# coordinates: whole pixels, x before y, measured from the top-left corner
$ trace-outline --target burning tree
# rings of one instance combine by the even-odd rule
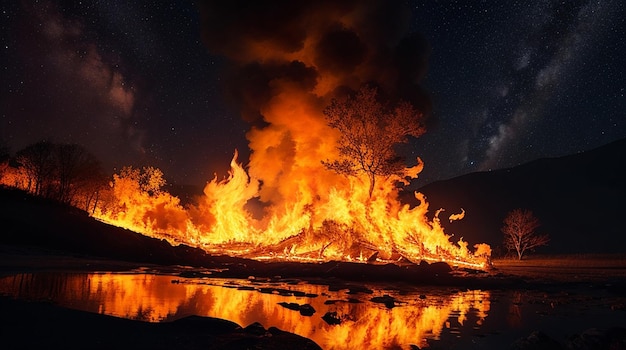
[[[393,107],[383,104],[378,100],[377,89],[369,87],[363,87],[355,95],[343,100],[333,99],[328,107],[324,111],[328,124],[339,131],[341,135],[338,144],[339,160],[322,162],[326,167],[339,173],[351,176],[365,174],[369,180],[369,195],[371,199],[377,177],[395,175],[403,177],[406,166],[403,159],[396,154],[394,146],[400,143],[407,142],[407,136],[418,137],[424,133],[425,129],[422,123],[422,114],[414,109],[412,105],[402,101]]]
[[[172,235],[167,232],[177,232],[179,237],[172,242],[178,243],[184,239],[191,240],[192,230],[187,230],[188,216],[181,204],[179,198],[173,196],[162,188],[167,184],[164,175],[160,169],[152,167],[135,168],[130,165],[122,168],[119,174],[114,174],[110,186],[108,197],[93,215],[107,222],[160,238],[170,239]]]
[[[535,230],[540,226],[540,222],[533,214],[530,210],[515,209],[507,214],[504,220],[504,225],[501,229],[505,236],[504,245],[510,251],[515,250],[520,261],[526,251],[545,245],[550,241],[548,235],[540,235]]]

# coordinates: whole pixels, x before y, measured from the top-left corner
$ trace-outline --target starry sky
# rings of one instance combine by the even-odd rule
[[[233,69],[242,66],[242,45],[258,37],[285,51],[306,36],[307,20],[325,21],[324,11],[344,14],[359,6],[359,1],[347,1],[340,10],[324,1],[291,5],[285,0],[241,11],[236,0],[229,9],[208,1],[197,3],[181,1],[78,1],[44,0],[3,2],[1,6],[0,105],[0,138],[13,153],[38,140],[81,144],[98,157],[111,173],[123,165],[152,166],[162,169],[169,182],[201,186],[216,174],[224,175],[236,148],[244,164],[250,153],[246,134],[258,120],[246,114],[250,104],[232,92],[233,77],[244,81],[249,71]],[[355,33],[376,37],[376,41],[361,40],[366,43],[399,42],[399,36],[420,38],[419,55],[409,50],[407,59],[428,59],[410,67],[419,86],[421,105],[428,114],[427,133],[399,148],[408,158],[421,157],[426,165],[415,186],[472,172],[510,167],[539,158],[559,156],[583,151],[626,137],[626,76],[626,32],[624,4],[621,0],[585,1],[384,1],[361,22],[364,29]],[[326,70],[346,70],[350,64],[363,65],[360,45],[318,45],[327,53],[315,61]],[[353,40],[350,30],[338,30],[335,37]],[[310,66],[300,69],[310,77]]]

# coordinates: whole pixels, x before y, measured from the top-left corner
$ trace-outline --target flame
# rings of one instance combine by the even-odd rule
[[[324,175],[333,180],[332,184],[319,178],[298,177],[298,181],[284,185],[291,190],[272,189],[273,193],[262,191],[266,183],[251,177],[238,160],[235,152],[228,177],[219,180],[217,176],[205,186],[203,195],[195,205],[183,209],[178,199],[164,192],[149,195],[130,179],[117,175],[111,186],[116,205],[111,209],[100,208],[94,215],[101,220],[160,238],[165,238],[176,244],[183,243],[204,248],[209,251],[261,259],[365,261],[375,255],[379,261],[395,261],[402,257],[411,261],[443,261],[452,264],[481,269],[486,267],[490,249],[484,244],[476,246],[476,252],[472,253],[462,238],[455,243],[450,242],[451,236],[445,233],[439,218],[440,210],[436,211],[433,219],[428,218],[428,202],[423,194],[416,192],[415,197],[420,204],[412,208],[397,199],[398,190],[393,177],[379,181],[372,197],[368,193],[367,179],[358,177],[350,178],[340,177],[329,171]],[[282,199],[276,204],[266,205],[261,219],[254,216],[248,206],[251,200],[257,200],[265,195]],[[418,159],[417,165],[405,172],[417,174],[424,164]],[[328,188],[326,192],[316,192],[320,187]],[[459,219],[464,212],[449,217]],[[319,167],[314,172],[321,173],[326,170]]]
[[[263,132],[252,130],[254,147],[259,148],[264,143],[269,145],[251,159],[251,170],[246,172],[235,151],[228,176],[220,180],[217,175],[205,186],[203,193],[195,205],[183,207],[178,198],[159,188],[164,184],[157,175],[156,184],[141,185],[141,170],[132,168],[113,176],[108,193],[103,193],[93,216],[99,220],[168,241],[173,244],[185,244],[202,248],[209,252],[242,256],[263,260],[325,261],[334,260],[359,262],[374,261],[395,262],[402,257],[416,263],[420,261],[442,261],[450,264],[478,269],[485,269],[492,249],[484,243],[474,245],[475,251],[471,252],[463,239],[451,243],[451,235],[445,233],[439,218],[444,209],[436,210],[433,219],[428,218],[429,207],[425,196],[417,191],[414,195],[420,204],[412,208],[398,200],[398,183],[417,176],[423,168],[423,162],[418,158],[415,166],[406,168],[403,177],[380,178],[371,198],[368,192],[368,179],[363,177],[348,177],[340,176],[324,168],[319,161],[324,152],[334,153],[332,145],[316,146],[322,139],[294,142],[288,137],[281,141],[277,135],[307,134],[303,129],[297,133],[283,131],[277,126]],[[21,168],[5,168],[1,180],[3,184],[28,190],[33,186]],[[461,213],[449,215],[449,221],[462,219],[466,212],[461,209]],[[262,215],[253,215],[252,206],[261,206]],[[294,156],[301,147],[307,155],[301,159]],[[284,162],[269,162],[268,158],[289,158]],[[147,168],[148,174],[155,174],[155,169]],[[294,113],[304,113],[298,108]]]

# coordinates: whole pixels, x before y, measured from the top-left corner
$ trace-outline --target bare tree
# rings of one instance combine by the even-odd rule
[[[540,225],[540,221],[536,218],[530,210],[515,209],[507,214],[503,222],[503,226],[501,230],[504,234],[504,243],[506,248],[510,251],[515,250],[520,261],[525,252],[547,244],[550,241],[548,235],[537,234],[536,230]]]
[[[52,185],[55,168],[54,145],[46,141],[40,141],[25,148],[17,152],[16,157],[17,162],[25,169],[28,177],[28,190],[37,196],[50,197],[52,188]]]
[[[56,199],[64,203],[70,203],[76,200],[77,193],[90,183],[97,180],[101,173],[100,164],[94,156],[81,146],[74,144],[60,144],[55,146],[56,166],[56,177],[57,183]]]
[[[374,189],[377,176],[401,175],[406,167],[403,159],[397,155],[394,146],[398,144],[407,142],[407,136],[418,137],[424,133],[425,129],[422,122],[422,113],[415,110],[411,104],[402,101],[394,106],[384,105],[378,100],[377,89],[363,86],[354,96],[341,100],[333,99],[328,107],[324,111],[328,125],[338,130],[341,134],[338,145],[340,159],[322,162],[326,167],[344,175],[355,176],[359,174],[366,174],[369,180],[369,196],[371,197]]]
[[[99,163],[94,165],[88,177],[81,178],[77,187],[76,193],[72,204],[84,210],[92,215],[100,204],[103,193],[109,189],[109,181],[102,168]]]
[[[16,153],[16,160],[28,179],[28,185],[26,189],[36,195],[57,200],[61,202],[73,205],[77,205],[87,193],[84,191],[93,191],[96,185],[100,186],[103,180],[103,172],[99,161],[94,156],[81,146],[76,144],[56,144],[44,141],[30,145]]]

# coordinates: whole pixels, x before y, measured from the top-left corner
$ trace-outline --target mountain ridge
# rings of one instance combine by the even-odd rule
[[[626,225],[620,218],[626,210],[626,139],[621,139],[588,151],[560,157],[538,159],[515,167],[490,171],[471,173],[446,180],[437,181],[421,187],[417,191],[423,193],[428,201],[431,214],[440,207],[446,210],[443,214],[465,210],[466,214],[463,220],[448,222],[442,213],[441,220],[446,232],[455,234],[453,239],[461,236],[471,244],[484,242],[490,244],[500,255],[503,235],[499,230],[506,213],[517,208],[532,210],[543,224],[538,230],[551,236],[550,246],[539,249],[552,253],[613,253],[626,252]],[[418,204],[411,193],[403,193],[400,200],[412,205]]]

